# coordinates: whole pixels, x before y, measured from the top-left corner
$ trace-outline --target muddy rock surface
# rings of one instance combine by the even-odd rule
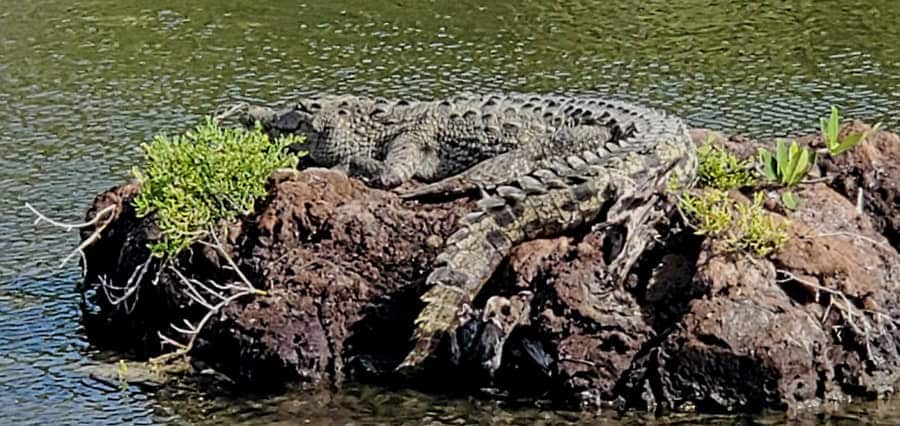
[[[645,232],[655,237],[638,264],[622,278],[611,275],[606,265],[611,243],[608,227],[587,227],[557,238],[530,241],[517,246],[473,304],[477,311],[490,296],[532,292],[527,321],[516,327],[503,346],[502,364],[493,377],[471,377],[440,353],[426,372],[428,387],[578,407],[609,407],[657,411],[750,412],[765,409],[796,409],[856,398],[873,398],[892,393],[900,380],[899,311],[900,259],[897,248],[900,139],[882,130],[845,157],[821,160],[818,180],[797,189],[802,201],[798,211],[773,210],[790,223],[790,241],[782,251],[763,260],[725,251],[716,242],[693,235],[675,213],[667,225]],[[247,297],[225,307],[205,329],[192,356],[244,383],[272,385],[292,381],[337,385],[349,379],[410,385],[392,371],[407,352],[427,273],[443,242],[472,203],[464,199],[443,203],[402,202],[394,193],[370,189],[338,172],[321,169],[276,172],[269,184],[269,196],[258,203],[256,214],[221,228],[225,250],[245,275],[268,295]],[[101,281],[124,284],[147,258],[146,243],[157,233],[150,218],[136,219],[128,201],[140,189],[130,183],[97,196],[88,217],[111,203],[121,207],[100,240],[87,250],[87,274],[83,287],[86,326],[94,341],[150,355],[161,352],[157,331],[172,332],[168,324],[201,317],[204,310],[184,295],[184,285],[170,268],[151,261],[134,294],[139,298],[112,305]],[[204,247],[194,247],[172,264],[189,278],[227,282],[237,279],[222,254]],[[743,155],[754,155],[761,142],[713,134],[715,141]],[[704,142],[710,133],[695,129],[694,140]],[[819,139],[811,136],[800,140],[815,147]],[[862,212],[856,199],[862,188]]]

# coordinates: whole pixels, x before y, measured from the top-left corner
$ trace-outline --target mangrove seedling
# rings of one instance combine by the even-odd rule
[[[803,179],[816,162],[816,156],[815,152],[806,147],[800,147],[797,141],[793,141],[789,147],[783,139],[778,139],[776,143],[776,152],[774,157],[770,151],[764,148],[759,149],[758,154],[763,176],[770,181],[778,183],[787,188],[795,185],[803,180]],[[788,209],[797,209],[799,199],[791,190],[785,189],[781,195],[782,202]]]
[[[851,149],[860,143],[872,133],[878,130],[882,123],[876,123],[871,129],[864,132],[853,132],[849,134],[844,138],[840,138],[840,114],[837,106],[831,106],[831,114],[829,118],[821,118],[820,121],[821,132],[826,144],[829,155],[835,156],[845,152]]]
[[[679,207],[694,228],[696,235],[702,235],[722,241],[729,250],[746,252],[759,257],[763,257],[782,248],[788,239],[788,226],[786,222],[778,219],[763,208],[764,196],[763,192],[755,192],[752,202],[737,201],[726,192],[718,189],[710,188],[696,194],[684,193],[679,201]]]

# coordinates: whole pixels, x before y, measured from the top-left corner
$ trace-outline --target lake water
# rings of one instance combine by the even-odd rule
[[[138,145],[159,132],[176,132],[192,125],[201,116],[239,100],[274,102],[321,91],[391,96],[432,97],[463,91],[527,91],[604,94],[671,110],[692,124],[758,136],[796,135],[813,128],[832,103],[841,106],[847,115],[896,127],[900,117],[900,0],[735,0],[509,1],[307,1],[264,0],[245,2],[221,0],[99,1],[30,0],[5,2],[0,12],[0,424],[91,424],[333,422],[533,423],[584,420],[580,415],[505,408],[494,403],[447,399],[361,387],[338,392],[294,392],[268,398],[246,398],[209,389],[145,392],[135,386],[124,391],[103,386],[87,377],[83,370],[116,357],[93,350],[83,336],[75,286],[80,276],[75,262],[59,270],[56,265],[78,242],[77,235],[34,226],[25,201],[60,219],[79,221],[94,194],[125,180],[139,155]],[[830,420],[837,423],[858,418],[900,423],[900,401],[849,408]],[[603,422],[641,421],[603,417]],[[707,423],[735,421],[706,418]]]

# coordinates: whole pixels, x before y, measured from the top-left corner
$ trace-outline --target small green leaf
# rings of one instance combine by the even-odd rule
[[[758,157],[763,170],[764,177],[771,181],[777,180],[776,168],[777,166],[771,153],[767,150],[763,148],[759,148],[758,153]]]
[[[829,151],[830,155],[835,156],[847,151],[851,149],[861,142],[866,135],[863,133],[855,132],[850,134],[839,143],[835,148]]]
[[[790,210],[794,210],[798,207],[799,203],[799,199],[793,192],[789,191],[784,191],[781,195],[781,199],[784,205]]]
[[[787,146],[784,140],[777,140],[776,153],[777,175],[783,179],[786,174],[786,168],[788,164],[789,159],[788,150]]]
[[[831,145],[828,136],[828,121],[824,118],[820,118],[820,129],[823,140],[826,142],[826,146],[830,149]]]
[[[812,154],[808,148],[803,148],[799,153],[796,161],[793,165],[792,172],[788,179],[788,184],[791,185],[798,183],[804,178],[812,164],[811,161]]]
[[[827,131],[828,143],[829,150],[830,149],[838,144],[838,140],[840,117],[838,109],[836,106],[832,105],[831,110],[831,115],[829,119]]]

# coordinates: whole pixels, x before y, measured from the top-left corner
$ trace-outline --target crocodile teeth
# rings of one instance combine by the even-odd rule
[[[505,186],[499,186],[496,190],[499,196],[505,199],[519,201],[525,198],[526,194],[522,189],[516,187],[503,185]]]
[[[572,174],[565,177],[567,182],[574,183],[582,183],[587,181],[590,179],[588,176],[579,174]]]
[[[434,262],[433,261],[434,266],[442,266],[447,264],[451,256],[450,255],[447,251],[442,251],[440,254],[435,257]]]
[[[542,194],[547,192],[547,189],[544,184],[539,181],[539,180],[529,176],[522,176],[518,178],[517,182],[523,191],[527,194]]]
[[[475,222],[483,216],[485,215],[485,212],[481,211],[477,211],[466,214],[463,219],[466,223],[473,223]]]

